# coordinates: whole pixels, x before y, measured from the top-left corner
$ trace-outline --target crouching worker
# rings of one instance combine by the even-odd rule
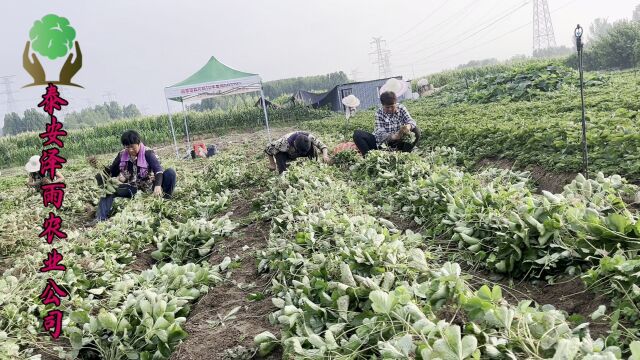
[[[151,192],[157,197],[171,198],[176,184],[176,172],[171,168],[164,170],[153,150],[146,148],[137,132],[130,130],[122,134],[121,142],[125,149],[118,154],[110,167],[104,169],[105,173],[117,179],[119,184],[114,193],[99,200],[96,216],[96,221],[103,221],[107,219],[115,197],[133,198],[138,191]],[[99,186],[104,186],[104,179],[102,174],[98,174],[96,178]],[[90,162],[93,167],[97,167],[96,159],[91,157]]]
[[[40,162],[40,156],[35,155],[30,158],[29,162],[25,165],[25,169],[28,174],[27,185],[28,187],[37,191],[42,192],[41,186],[52,183],[59,183],[64,181],[64,178],[59,170],[55,172],[55,176],[53,181],[51,181],[47,174],[43,175],[40,172],[41,165]]]
[[[354,142],[364,157],[371,150],[380,149],[384,143],[393,151],[411,152],[417,143],[420,137],[420,131],[415,122],[411,117],[405,106],[397,103],[397,98],[394,92],[388,91],[382,93],[380,97],[382,108],[378,109],[375,115],[375,121],[373,134],[360,130],[355,131],[353,137]],[[411,133],[415,134],[415,140],[411,134]]]
[[[279,175],[287,169],[287,162],[302,157],[306,157],[310,159],[317,158],[317,151],[322,152],[323,161],[327,164],[330,160],[328,154],[328,147],[313,135],[307,132],[297,131],[285,135],[279,139],[272,142],[268,145],[265,151],[269,159],[269,169],[274,170],[277,168]]]

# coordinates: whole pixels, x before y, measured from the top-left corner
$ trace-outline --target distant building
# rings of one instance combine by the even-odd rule
[[[349,83],[336,86],[332,90],[325,93],[316,93],[300,90],[294,94],[291,100],[295,103],[302,104],[316,108],[328,108],[333,111],[340,112],[344,112],[345,108],[341,101],[345,97],[352,94],[356,96],[360,101],[359,109],[368,109],[380,106],[379,93],[380,88],[386,83],[389,78],[381,79],[368,81]],[[411,91],[407,91],[403,96],[399,97],[399,101],[409,98]],[[402,80],[402,76],[399,76],[395,79]]]

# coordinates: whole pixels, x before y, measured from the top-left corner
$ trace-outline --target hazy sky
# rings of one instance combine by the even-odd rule
[[[183,0],[124,0],[92,1],[82,0],[14,1],[4,0],[0,13],[0,32],[6,35],[0,53],[0,76],[15,75],[12,86],[16,111],[36,106],[43,89],[20,89],[31,80],[22,68],[21,57],[29,31],[34,21],[49,13],[67,17],[76,31],[84,57],[83,67],[74,79],[86,89],[62,88],[70,103],[70,111],[113,99],[123,103],[136,103],[145,114],[167,112],[162,89],[184,79],[196,71],[213,55],[225,64],[242,71],[257,73],[265,80],[326,73],[342,70],[351,76],[353,70],[357,70],[357,81],[378,77],[377,67],[373,65],[371,37],[384,37],[391,52],[391,65],[394,74],[410,78],[431,73],[473,60],[493,57],[505,59],[517,54],[532,54],[532,0],[335,0],[313,1],[287,0],[256,1],[242,0],[227,1]],[[570,45],[574,28],[579,22],[586,28],[598,16],[612,21],[630,17],[639,0],[548,0],[558,45]],[[54,79],[64,59],[49,62],[39,57]],[[6,95],[0,95],[0,118],[7,111]],[[0,84],[0,93],[4,92],[4,85]]]

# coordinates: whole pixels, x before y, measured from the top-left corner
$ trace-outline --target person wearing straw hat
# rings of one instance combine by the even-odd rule
[[[29,160],[25,166],[25,170],[27,171],[28,175],[27,183],[28,187],[35,189],[37,191],[42,191],[40,186],[54,182],[60,182],[64,181],[64,178],[60,171],[61,170],[57,170],[53,181],[51,181],[49,177],[40,173],[40,156],[34,154]]]
[[[310,159],[317,158],[317,151],[321,151],[324,163],[329,163],[330,159],[328,155],[328,147],[314,135],[308,132],[296,131],[285,135],[279,139],[270,143],[264,150],[269,160],[269,170],[277,170],[280,175],[286,170],[288,161],[294,160],[300,157],[306,157]]]
[[[411,152],[417,143],[420,137],[420,131],[416,123],[412,118],[405,106],[397,103],[397,97],[405,93],[408,89],[408,84],[395,78],[390,78],[380,90],[380,100],[383,107],[376,111],[375,117],[374,132],[370,133],[362,130],[356,130],[353,135],[354,142],[364,157],[369,151],[380,149],[385,145],[392,150],[407,152]],[[415,134],[415,139],[411,139],[410,133]]]
[[[356,112],[356,108],[360,105],[360,101],[355,95],[351,94],[342,99],[342,102],[345,107],[346,117],[348,119],[353,116]]]

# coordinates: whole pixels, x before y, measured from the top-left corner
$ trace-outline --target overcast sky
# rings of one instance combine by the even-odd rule
[[[0,76],[13,75],[14,111],[36,106],[43,89],[20,89],[32,79],[23,71],[21,57],[32,23],[50,12],[68,18],[74,28],[84,56],[83,67],[73,81],[85,86],[84,90],[65,87],[62,92],[71,102],[69,109],[78,109],[112,99],[124,103],[135,103],[146,114],[167,112],[162,88],[183,80],[199,69],[213,54],[222,62],[238,70],[260,74],[264,80],[322,74],[342,70],[351,77],[353,70],[357,71],[357,81],[378,78],[378,71],[369,52],[373,52],[372,37],[382,37],[391,53],[391,66],[394,74],[410,78],[428,74],[476,59],[491,58],[505,59],[517,54],[532,54],[532,3],[524,0],[336,0],[311,1],[289,0],[254,1],[244,0],[225,1],[209,0],[125,0],[91,1],[83,0],[7,1],[0,12],[0,33],[6,34],[0,57]],[[612,21],[630,17],[639,0],[548,0],[558,45],[570,46],[574,28],[579,22],[586,28],[598,16]],[[64,59],[49,61],[40,57],[49,73],[56,74]],[[0,118],[7,111],[6,95],[0,95]],[[0,82],[0,94],[6,90]]]

